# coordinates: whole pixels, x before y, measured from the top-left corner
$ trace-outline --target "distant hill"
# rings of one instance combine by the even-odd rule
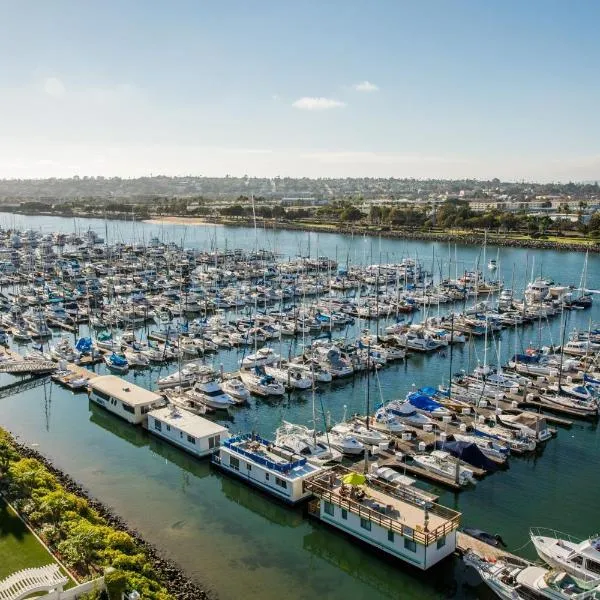
[[[175,198],[235,199],[242,196],[262,197],[266,199],[301,198],[341,199],[346,198],[387,198],[400,200],[448,195],[463,196],[505,193],[512,195],[551,194],[571,194],[575,195],[598,194],[600,190],[597,183],[540,184],[524,182],[502,182],[497,179],[489,181],[465,180],[427,180],[384,178],[352,178],[330,179],[229,177],[219,178],[189,176],[185,177],[155,176],[129,179],[97,177],[78,177],[63,179],[0,180],[0,200],[4,202],[31,200],[59,202],[65,200],[93,198],[126,198],[138,201]]]

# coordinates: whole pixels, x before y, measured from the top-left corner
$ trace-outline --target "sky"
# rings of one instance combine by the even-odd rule
[[[501,0],[369,0],[253,0],[102,0],[0,0],[0,178],[30,178],[96,175],[130,177],[157,175],[336,177],[494,178],[535,181],[600,180],[600,3],[596,0]]]

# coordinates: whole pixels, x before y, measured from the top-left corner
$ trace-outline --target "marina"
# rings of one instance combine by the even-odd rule
[[[555,447],[562,447],[566,438],[572,435],[565,427],[570,425],[578,437],[595,435],[595,416],[586,408],[592,405],[585,399],[557,403],[548,398],[563,396],[573,398],[567,385],[583,381],[584,374],[594,380],[597,376],[597,367],[594,362],[594,346],[583,344],[584,354],[568,358],[557,350],[563,338],[567,339],[577,331],[577,336],[594,335],[595,305],[583,310],[573,308],[580,297],[581,282],[573,280],[569,299],[563,298],[552,306],[553,315],[549,314],[549,307],[534,299],[538,288],[533,290],[529,307],[516,309],[521,318],[526,312],[536,311],[527,324],[517,323],[513,313],[510,323],[502,328],[491,303],[498,300],[500,288],[490,295],[491,285],[475,278],[476,287],[481,287],[490,306],[487,315],[476,317],[467,316],[471,307],[480,302],[478,289],[471,295],[463,291],[460,300],[443,302],[438,298],[432,301],[435,289],[443,279],[432,265],[431,259],[405,261],[405,265],[413,264],[412,270],[406,270],[402,284],[398,268],[393,269],[389,277],[380,279],[381,269],[367,270],[358,262],[348,270],[362,282],[357,287],[350,276],[339,284],[348,290],[335,291],[335,277],[339,276],[339,260],[334,259],[335,253],[330,251],[330,259],[325,259],[325,239],[319,239],[320,246],[317,258],[305,260],[303,269],[316,293],[311,293],[308,287],[297,295],[293,291],[286,300],[276,294],[286,287],[275,283],[281,273],[272,268],[274,274],[269,277],[273,298],[268,300],[265,293],[244,301],[244,306],[236,306],[236,292],[228,293],[226,285],[220,284],[220,292],[207,299],[200,301],[187,298],[187,306],[194,308],[176,316],[167,312],[177,312],[177,302],[184,306],[181,290],[183,285],[199,290],[201,285],[212,287],[213,274],[210,284],[202,283],[203,273],[220,273],[219,269],[214,270],[201,268],[195,272],[202,277],[195,283],[181,282],[170,288],[178,292],[178,301],[165,304],[164,315],[136,322],[126,318],[128,312],[139,314],[150,312],[150,308],[131,307],[124,309],[111,326],[112,313],[103,310],[101,315],[90,309],[93,303],[89,297],[78,303],[83,313],[87,303],[89,325],[84,322],[78,324],[78,334],[70,337],[70,346],[76,347],[82,339],[89,339],[94,350],[89,354],[81,353],[71,361],[65,344],[64,368],[73,374],[59,373],[55,381],[68,387],[72,378],[85,379],[91,390],[92,400],[97,401],[99,397],[94,395],[94,388],[120,402],[138,386],[154,394],[141,404],[150,407],[147,415],[152,415],[155,403],[165,403],[158,381],[171,376],[174,384],[171,393],[190,399],[189,393],[213,393],[211,387],[202,392],[196,386],[198,372],[208,372],[193,368],[194,360],[211,369],[211,381],[222,382],[223,386],[245,372],[243,361],[267,347],[277,366],[272,372],[268,364],[259,365],[255,356],[250,369],[265,369],[258,376],[258,385],[268,385],[268,377],[277,377],[276,382],[286,389],[282,394],[250,395],[244,402],[232,403],[224,409],[217,403],[198,401],[207,411],[197,418],[207,418],[221,427],[225,425],[234,437],[250,435],[249,443],[259,441],[259,448],[243,450],[251,454],[261,450],[256,456],[251,456],[253,469],[261,465],[255,461],[257,456],[269,462],[268,468],[272,470],[278,463],[271,454],[275,431],[282,419],[318,430],[325,444],[329,444],[328,436],[336,434],[336,424],[351,423],[350,415],[359,414],[358,422],[389,436],[386,447],[369,443],[370,463],[376,462],[378,467],[392,467],[396,472],[407,474],[419,480],[417,485],[440,499],[440,504],[463,514],[462,519],[486,528],[495,528],[495,517],[484,508],[490,501],[489,492],[507,479],[512,479],[514,470],[520,471],[533,461],[544,465],[548,453],[555,454]],[[456,460],[445,448],[451,443],[458,443],[454,436],[484,434],[497,431],[487,438],[496,444],[510,446],[510,470],[497,472]],[[150,441],[153,425],[136,432],[132,425],[113,421],[126,417],[124,413],[115,417],[99,414],[100,407],[88,408],[84,395],[73,396],[71,402],[83,401],[77,410],[69,414],[69,421],[76,419],[80,409],[91,410],[93,419],[87,426],[99,429],[95,422],[105,423],[109,428],[100,427],[104,434],[102,445],[106,450],[112,429],[118,430],[117,439],[139,449],[162,442]],[[553,370],[538,387],[523,383],[511,374],[517,370],[509,368],[510,359],[531,349]],[[452,475],[444,475],[425,468],[414,460],[421,455],[429,455],[430,451],[439,452],[438,458],[452,466],[470,471],[477,483],[458,484]],[[437,330],[459,322],[466,340],[457,344],[439,343],[434,335],[427,337],[419,328],[433,315],[436,319]],[[146,354],[149,365],[129,366],[121,373],[98,357]],[[57,388],[48,404],[50,412],[45,413],[51,425],[44,435],[50,448],[57,444],[51,431],[61,427],[51,416],[56,410],[57,396],[61,396]],[[33,425],[25,425],[16,412],[16,416],[9,417],[7,425],[32,439],[25,430]],[[403,401],[399,407],[408,416],[411,410],[418,415],[403,423],[403,413],[399,415],[391,412],[399,398]],[[346,466],[361,471],[359,452],[354,459],[350,454],[343,459]],[[209,477],[212,482],[223,482],[232,475],[221,468]],[[11,342],[18,351],[10,360],[26,362],[28,350]],[[317,381],[317,374],[326,372],[329,364],[333,367],[329,374],[337,373],[331,382]],[[477,380],[477,364],[490,367],[489,363],[499,366]],[[534,265],[527,270],[527,277],[519,294],[513,284],[515,301],[519,303]],[[65,334],[55,333],[40,352],[45,353]],[[307,387],[290,385],[296,374],[311,381]],[[228,449],[220,438],[218,456],[234,456],[236,452]],[[494,279],[504,272],[505,281],[513,266],[506,269],[501,261],[494,273]],[[384,358],[384,353],[394,349],[394,343],[403,352],[391,360]],[[302,373],[291,370],[289,376],[280,376],[288,364],[302,366]],[[274,502],[267,496],[252,496],[257,492],[247,492],[259,504]],[[245,485],[238,471],[227,487]],[[133,289],[118,294],[121,300],[140,294],[138,290]],[[290,257],[281,256],[275,264],[287,265],[288,271],[293,263]],[[101,385],[105,377],[112,377],[113,387],[107,392]],[[379,264],[401,264],[404,259],[397,255]],[[91,328],[93,318],[101,318],[106,323],[103,328]],[[539,400],[529,396],[534,389],[546,388]],[[381,410],[392,415],[388,420],[376,418],[376,410]],[[459,262],[447,248],[444,261]],[[320,305],[319,314],[330,319],[320,321],[314,311],[314,305]],[[334,305],[352,307],[351,313],[333,309]],[[272,249],[255,260],[268,262],[268,252],[280,255]],[[490,451],[491,462],[497,466],[502,461]],[[335,544],[341,549],[348,542],[341,536]],[[270,328],[280,328],[279,334],[269,338]],[[517,532],[511,547],[518,548],[520,538]],[[71,457],[66,462],[73,464],[76,472],[80,472],[84,462],[78,468]],[[135,422],[141,422],[145,416],[140,407],[140,414],[135,416]],[[232,298],[226,309],[222,298],[226,294]],[[406,285],[416,285],[416,290],[407,294]],[[578,271],[582,272],[582,256],[578,256]],[[211,258],[218,264],[222,259],[218,253]],[[418,408],[410,402],[422,396]],[[110,333],[110,338],[100,339],[102,331]],[[556,383],[559,393],[547,391]],[[293,335],[283,333],[293,324]],[[350,430],[345,435],[359,435],[358,430]],[[326,537],[340,535],[334,531],[327,531]],[[247,254],[237,253],[241,260],[248,260]],[[176,505],[183,500],[172,497],[170,501]],[[165,540],[175,534],[157,534]],[[193,570],[190,558],[181,558]],[[379,559],[375,556],[368,559],[368,565]],[[368,250],[362,258],[369,259],[372,251]],[[495,373],[507,379],[487,377]],[[427,346],[435,341],[436,347],[430,351]],[[394,418],[398,418],[398,428],[394,431]],[[526,530],[535,523],[522,523]],[[214,303],[220,295],[222,307]],[[292,467],[296,469],[310,463],[306,462]],[[314,527],[307,521],[301,528]],[[443,317],[449,312],[455,315],[449,319]],[[382,244],[381,240],[372,240],[371,244]],[[441,269],[448,270],[448,265],[439,264]],[[265,272],[261,265],[263,284],[265,280]],[[174,279],[182,279],[175,270]],[[454,329],[445,331],[454,337]],[[344,368],[353,370],[344,376]],[[528,444],[533,444],[533,450],[526,450]],[[13,281],[9,286],[24,285]],[[372,416],[365,421],[365,411]],[[449,579],[463,576],[460,572]],[[58,369],[60,360],[52,364]],[[97,477],[87,475],[91,482]],[[281,515],[281,509],[271,509]],[[152,294],[145,290],[146,299]],[[480,336],[477,327],[484,329]],[[431,589],[431,597],[438,597]],[[319,290],[319,279],[324,287]],[[410,321],[406,321],[406,315],[411,315]],[[106,485],[98,483],[107,492]],[[168,452],[181,452],[174,448]],[[546,344],[551,350],[542,349]],[[104,247],[102,242],[94,246]],[[477,271],[475,262],[471,268]],[[107,277],[99,276],[101,282]],[[47,321],[49,328],[54,323]],[[532,343],[537,338],[541,343]],[[491,360],[485,359],[488,352]],[[558,429],[552,430],[549,423]],[[420,308],[406,308],[410,305]],[[314,467],[317,474],[320,467]],[[297,496],[302,500],[310,498]],[[242,295],[237,301],[241,304]]]

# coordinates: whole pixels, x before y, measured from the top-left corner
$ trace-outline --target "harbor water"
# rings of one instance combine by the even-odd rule
[[[40,451],[121,516],[189,574],[222,599],[285,599],[492,598],[491,593],[455,558],[422,575],[304,516],[302,508],[291,509],[211,468],[207,461],[200,461],[91,404],[85,394],[74,394],[55,384],[48,384],[0,400],[0,424]],[[571,428],[558,428],[558,435],[530,457],[511,457],[510,468],[486,477],[474,487],[457,493],[430,486],[443,504],[463,513],[462,524],[500,534],[512,552],[531,558],[535,555],[528,539],[528,528],[545,525],[585,538],[600,529],[597,510],[600,439],[596,422],[575,421]],[[260,247],[278,253],[282,260],[299,255],[328,256],[343,264],[397,262],[406,257],[418,258],[433,275],[452,276],[473,269],[487,270],[482,248],[364,237],[200,225],[191,226],[23,216],[0,214],[0,226],[67,232],[92,228],[111,242],[147,242],[152,236],[203,250]],[[548,276],[557,283],[579,285],[585,257],[580,253],[518,249],[486,248],[487,258],[498,258],[498,277],[520,294],[532,276]],[[450,350],[430,355],[412,355],[407,361],[382,368],[370,381],[370,405],[404,396],[411,388],[447,382],[450,372]],[[232,409],[226,421],[216,416],[234,432],[254,431],[271,438],[282,420],[312,425],[313,412],[311,392],[296,392],[276,400],[252,398],[248,406]],[[487,355],[482,340],[453,349],[452,372],[472,369],[478,362],[495,364],[532,343],[560,343],[560,318],[516,331],[502,331],[499,358],[497,340],[489,340]],[[363,375],[317,388],[318,428],[323,428],[326,420],[339,421],[345,413],[366,412],[366,379]],[[591,309],[565,313],[567,331],[600,321],[600,295]],[[157,379],[178,367],[174,365],[125,375],[139,385],[154,389]],[[235,371],[244,350],[223,350],[206,361]],[[589,256],[587,288],[600,288],[600,256]],[[285,356],[301,352],[302,340],[273,345]],[[11,376],[1,375],[0,386],[12,381]],[[377,328],[375,321],[360,326]]]

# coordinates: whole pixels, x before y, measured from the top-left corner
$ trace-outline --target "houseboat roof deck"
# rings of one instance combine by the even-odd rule
[[[458,528],[460,519],[460,513],[434,503],[425,502],[410,489],[394,486],[367,478],[364,484],[357,486],[348,485],[343,482],[343,477],[354,472],[342,466],[336,466],[305,481],[305,488],[311,491],[314,495],[357,514],[393,531],[427,545]],[[428,520],[425,525],[426,516]]]
[[[115,375],[104,375],[93,378],[89,383],[89,387],[95,391],[101,392],[107,394],[132,406],[164,402],[162,396],[151,391],[131,383]]]
[[[274,446],[272,442],[261,438],[254,434],[246,434],[231,438],[223,442],[223,446],[272,470],[278,471],[284,476],[290,479],[296,479],[308,475],[318,473],[322,468],[308,463],[306,458]]]
[[[182,431],[197,438],[227,433],[227,428],[202,417],[171,405],[150,411],[148,415],[153,417]]]

